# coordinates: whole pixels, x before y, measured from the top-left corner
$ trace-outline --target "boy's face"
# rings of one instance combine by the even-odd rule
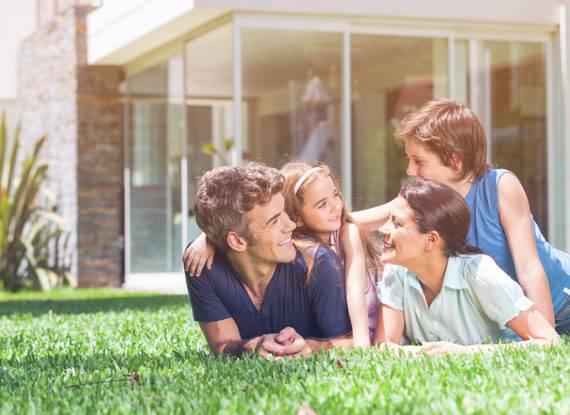
[[[438,155],[430,150],[427,146],[414,139],[405,139],[405,149],[408,160],[407,174],[415,179],[426,179],[436,181],[451,186],[459,180],[459,173],[457,169],[445,166]]]

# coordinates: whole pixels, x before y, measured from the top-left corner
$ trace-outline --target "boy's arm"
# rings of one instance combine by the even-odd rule
[[[364,278],[367,278],[365,262],[365,255],[359,231],[355,224],[347,223],[341,227],[340,236],[340,241],[345,257],[345,287],[347,300],[347,304],[352,327],[353,339],[353,343],[355,347],[370,347],[370,341],[368,311],[365,296]]]
[[[362,229],[368,232],[372,232],[378,230],[381,226],[385,224],[389,217],[391,204],[393,203],[393,199],[392,201],[386,203],[375,207],[359,211],[351,212],[350,215],[353,219],[361,225]]]
[[[499,181],[498,187],[499,209],[500,220],[506,235],[514,262],[518,280],[527,297],[535,303],[536,308],[546,319],[550,325],[554,327],[554,315],[552,301],[548,282],[537,252],[532,226],[529,203],[523,188],[516,178],[511,174],[504,174]]]

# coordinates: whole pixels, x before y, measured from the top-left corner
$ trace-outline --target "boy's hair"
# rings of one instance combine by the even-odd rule
[[[247,243],[251,245],[255,243],[245,214],[257,205],[269,202],[273,196],[282,190],[284,177],[277,169],[269,167],[261,163],[250,163],[245,166],[222,166],[206,172],[200,177],[196,193],[196,203],[194,211],[197,223],[201,230],[213,241],[216,246],[226,252],[230,249],[226,241],[227,233],[232,230],[246,239]]]
[[[444,98],[430,101],[417,110],[405,116],[395,133],[396,140],[401,144],[407,139],[415,139],[437,155],[445,166],[455,168],[452,157],[453,153],[457,154],[463,163],[460,180],[472,173],[475,180],[481,179],[490,167],[486,162],[487,152],[487,141],[482,123],[474,112],[465,105],[452,99]]]
[[[347,222],[353,223],[358,227],[365,254],[367,271],[381,269],[382,265],[380,261],[381,251],[379,242],[363,231],[357,223],[351,218],[338,181],[334,176],[328,166],[324,163],[312,164],[301,162],[289,162],[280,169],[285,178],[282,192],[285,200],[285,211],[291,220],[295,222],[302,221],[301,212],[305,202],[304,197],[311,184],[320,178],[330,177],[339,194],[342,206],[341,217],[341,225]],[[317,251],[322,244],[313,231],[304,226],[294,228],[293,235],[294,242],[305,260],[307,267],[306,283],[309,282]],[[303,177],[310,169],[314,169],[308,176]],[[376,272],[369,273],[376,278]],[[338,245],[338,249],[342,254],[342,248]]]

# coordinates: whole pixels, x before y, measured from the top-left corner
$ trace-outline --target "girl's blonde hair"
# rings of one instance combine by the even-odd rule
[[[383,268],[380,260],[381,252],[379,241],[372,237],[361,229],[360,225],[353,220],[348,211],[339,183],[327,165],[323,163],[315,164],[295,161],[285,164],[280,170],[285,178],[282,191],[285,201],[285,210],[290,219],[295,222],[303,221],[301,211],[305,203],[304,199],[307,189],[317,180],[330,177],[339,195],[342,207],[341,216],[341,224],[352,223],[357,226],[365,254],[366,271],[377,280],[377,272],[370,272]],[[323,244],[313,231],[304,226],[296,228],[293,232],[293,242],[304,258],[307,265],[306,285],[308,284],[318,249]],[[303,177],[310,169],[314,170],[307,176]],[[336,249],[343,255],[341,246]],[[325,244],[327,248],[331,248],[329,244]]]

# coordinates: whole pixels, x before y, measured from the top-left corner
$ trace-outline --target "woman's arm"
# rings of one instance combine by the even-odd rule
[[[360,224],[363,230],[370,232],[378,230],[381,226],[385,224],[388,219],[390,212],[391,205],[393,200],[382,205],[367,209],[359,211],[353,212],[350,214],[353,219]]]
[[[364,281],[367,277],[365,261],[365,254],[359,231],[355,224],[347,223],[341,227],[340,234],[340,242],[345,258],[345,285],[347,302],[352,328],[354,347],[370,347],[370,341],[368,311],[367,305],[365,299],[365,286]]]
[[[374,344],[380,345],[385,342],[393,343],[397,345],[399,344],[403,335],[405,322],[403,311],[391,307],[384,304],[382,304],[379,311],[378,320],[376,331],[374,338]]]
[[[541,313],[534,307],[532,307],[520,313],[506,324],[524,340],[540,339],[550,341],[558,338],[558,335],[554,329]]]
[[[523,188],[515,177],[511,174],[505,174],[499,179],[498,191],[500,220],[506,235],[519,282],[527,297],[535,303],[537,309],[546,319],[550,325],[554,328],[554,315],[551,296],[547,279],[537,252],[532,226],[528,200]]]
[[[440,355],[452,353],[483,353],[496,350],[502,348],[527,347],[534,344],[545,348],[557,344],[558,335],[553,328],[541,313],[537,311],[535,307],[531,307],[530,309],[524,310],[506,324],[525,341],[521,342],[515,342],[501,345],[493,344],[460,345],[448,342],[433,342],[424,344],[419,352],[424,352],[429,355]]]

